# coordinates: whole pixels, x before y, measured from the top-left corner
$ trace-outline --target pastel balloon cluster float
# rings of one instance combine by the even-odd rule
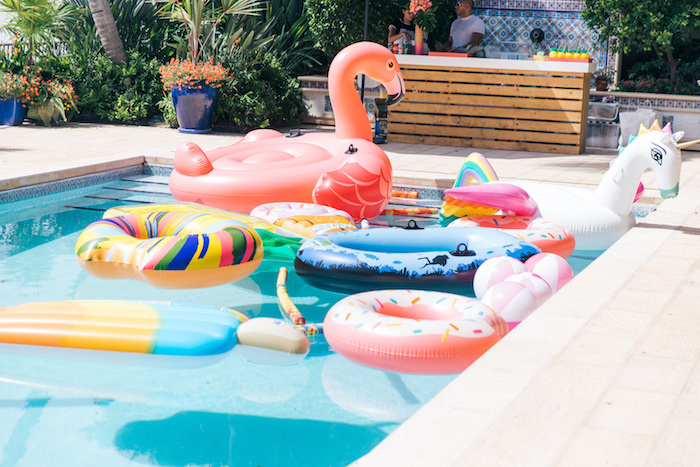
[[[406,91],[396,57],[384,47],[371,42],[360,42],[347,47],[337,54],[329,68],[329,93],[335,119],[335,133],[319,132],[286,136],[271,129],[254,130],[232,145],[206,152],[192,142],[183,143],[177,148],[174,159],[174,168],[169,181],[171,191],[176,200],[197,202],[207,205],[239,212],[249,212],[258,205],[283,200],[327,205],[347,211],[357,223],[363,218],[371,219],[379,215],[387,206],[392,190],[392,169],[389,159],[381,148],[373,143],[371,126],[354,85],[354,78],[359,74],[363,74],[383,84],[388,93],[387,105],[399,102]]]
[[[509,329],[513,328],[521,322],[550,297],[573,278],[573,272],[567,262],[559,256],[551,253],[542,253],[533,256],[523,263],[512,258],[504,257],[493,258],[483,263],[477,271],[474,278],[474,292],[477,298],[495,311],[508,323]]]
[[[511,182],[511,184],[524,190],[537,208],[531,215],[544,218],[562,225],[572,232],[576,243],[576,250],[601,251],[609,247],[637,223],[630,209],[637,195],[642,174],[646,170],[652,170],[656,176],[661,196],[665,198],[675,197],[678,193],[681,164],[681,149],[700,142],[700,140],[679,144],[684,132],[672,133],[669,125],[661,129],[657,121],[649,130],[642,126],[639,133],[620,154],[611,165],[595,191],[580,188],[533,182]],[[485,190],[475,185],[457,187],[450,191],[450,196],[462,199],[475,199],[477,190]]]

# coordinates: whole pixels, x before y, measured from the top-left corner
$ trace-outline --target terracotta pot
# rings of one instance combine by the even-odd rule
[[[596,91],[607,91],[608,89],[608,82],[609,81],[605,80],[596,79],[595,82],[595,87]]]

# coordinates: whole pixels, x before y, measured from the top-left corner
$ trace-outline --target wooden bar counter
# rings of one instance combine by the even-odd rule
[[[585,150],[585,144],[591,73],[596,68],[594,63],[581,62],[485,59],[462,56],[441,56],[397,55],[406,87],[406,95],[400,103],[389,108],[388,141],[524,151],[578,154]]]

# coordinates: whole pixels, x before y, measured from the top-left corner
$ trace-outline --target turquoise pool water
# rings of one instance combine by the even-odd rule
[[[357,365],[332,352],[321,336],[301,363],[291,366],[267,366],[250,363],[232,351],[219,358],[178,363],[133,358],[128,361],[107,360],[103,354],[86,352],[75,359],[48,349],[30,355],[17,353],[17,346],[0,346],[0,465],[25,466],[86,466],[169,465],[343,466],[364,455],[451,381],[455,376],[418,376],[384,372]],[[82,189],[0,205],[0,306],[47,300],[99,299],[159,300],[203,303],[234,308],[251,316],[281,317],[274,289],[279,266],[289,269],[288,291],[309,322],[321,322],[328,308],[344,295],[314,289],[293,273],[292,262],[267,261],[251,276],[230,285],[192,290],[160,290],[137,281],[100,279],[83,272],[74,256],[74,245],[81,230],[111,206],[136,203],[172,202],[165,177],[141,175]],[[578,272],[594,258],[571,258],[572,267]]]
[[[452,380],[453,376],[417,376],[388,373],[359,366],[330,351],[322,336],[304,361],[294,366],[265,366],[251,363],[232,352],[218,359],[202,360],[200,366],[180,366],[149,361],[105,362],[101,357],[65,358],[48,350],[38,355],[19,355],[9,345],[0,350],[0,465],[31,466],[220,465],[256,465],[343,466],[367,452]],[[275,281],[280,265],[289,268],[288,293],[310,321],[322,321],[329,306],[343,296],[311,288],[294,274],[291,262],[265,261],[255,274],[234,284],[198,290],[160,290],[137,281],[96,279],[83,271],[75,260],[74,245],[81,230],[111,206],[134,203],[171,201],[165,177],[139,176],[102,185],[0,205],[0,306],[47,300],[92,299],[167,300],[229,306],[252,316],[280,316],[275,293]]]

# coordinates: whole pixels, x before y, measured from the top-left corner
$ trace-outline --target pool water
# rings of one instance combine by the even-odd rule
[[[258,465],[343,466],[362,456],[452,380],[454,376],[414,376],[379,371],[357,365],[330,351],[322,336],[302,362],[292,366],[266,366],[248,362],[233,351],[220,358],[200,359],[194,367],[135,358],[106,362],[103,353],[87,352],[72,359],[48,350],[37,355],[18,355],[10,345],[0,350],[0,465],[26,466],[141,465]],[[265,260],[256,273],[233,284],[196,290],[159,290],[138,281],[97,279],[81,270],[73,250],[80,231],[110,207],[131,203],[172,202],[165,177],[137,176],[103,185],[0,205],[0,306],[47,300],[94,299],[164,300],[229,306],[252,316],[281,317],[274,288],[279,266],[289,269],[288,288],[291,297],[310,322],[321,322],[327,309],[344,295],[314,289],[294,274],[291,262]]]
[[[168,465],[343,466],[364,455],[451,381],[455,375],[425,376],[391,373],[360,366],[331,351],[322,335],[315,340],[310,353],[301,363],[290,366],[267,366],[248,362],[233,351],[219,357],[187,360],[155,360],[142,355],[124,359],[101,352],[59,352],[47,348],[31,354],[18,353],[18,346],[0,345],[0,465],[25,466],[85,466]],[[167,186],[167,177],[142,175],[87,188],[0,205],[0,307],[36,301],[86,299],[162,300],[228,306],[251,316],[281,317],[274,288],[279,267],[288,268],[288,293],[309,322],[322,322],[328,308],[345,295],[316,289],[295,274],[291,262],[265,260],[254,274],[233,284],[204,289],[184,290],[159,290],[138,281],[98,279],[81,270],[73,250],[80,231],[110,207],[135,203],[173,202]],[[569,260],[577,273],[594,258],[574,257]]]

